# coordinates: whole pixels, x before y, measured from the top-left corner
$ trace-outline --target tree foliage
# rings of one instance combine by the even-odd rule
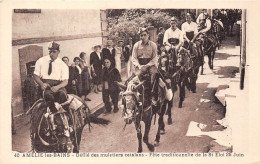
[[[176,11],[169,14],[170,11],[163,12],[165,11],[158,9],[129,9],[123,11],[121,10],[117,12],[116,11],[112,11],[110,10],[108,15],[115,15],[108,18],[108,23],[109,39],[111,39],[115,42],[119,40],[123,40],[127,43],[128,37],[132,37],[134,42],[136,42],[139,38],[138,32],[141,27],[147,27],[152,26],[155,28],[159,29],[159,27],[163,27],[166,29],[170,27],[169,22],[170,24],[170,19],[172,16],[171,14],[175,14],[179,12]],[[177,19],[179,18],[177,15]],[[114,14],[117,13],[118,15]]]

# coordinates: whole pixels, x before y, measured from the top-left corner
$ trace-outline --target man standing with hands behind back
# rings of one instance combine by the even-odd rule
[[[60,54],[59,44],[55,43],[56,42],[51,42],[48,47],[49,53],[49,55],[44,56],[37,60],[36,64],[35,65],[34,78],[36,82],[40,85],[42,90],[44,93],[43,97],[46,101],[47,105],[52,113],[56,112],[57,110],[55,106],[54,102],[62,103],[66,101],[67,100],[67,96],[66,91],[64,87],[68,84],[69,74],[69,70],[67,65],[59,58],[58,59],[59,52]]]

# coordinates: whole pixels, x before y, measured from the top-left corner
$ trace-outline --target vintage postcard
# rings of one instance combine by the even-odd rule
[[[42,2],[8,2],[4,1],[0,3],[1,11],[1,77],[1,122],[2,136],[0,141],[1,163],[16,163],[79,162],[103,162],[120,163],[124,162],[179,163],[260,163],[258,148],[260,144],[258,99],[259,70],[258,43],[259,28],[258,10],[260,3],[251,1],[132,1]]]

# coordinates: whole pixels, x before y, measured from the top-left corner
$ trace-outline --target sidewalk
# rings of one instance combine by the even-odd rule
[[[13,151],[22,152],[27,152],[31,150],[30,131],[30,115],[23,114],[18,117],[15,117],[14,120],[14,126],[15,134],[12,135],[12,149]],[[86,103],[88,106],[90,110],[92,115],[96,117],[102,113],[103,113],[104,105],[103,101],[102,100],[102,92],[98,92],[98,94],[93,92],[92,92],[87,96],[90,100],[91,98],[91,101],[86,101]],[[121,74],[122,81],[125,81],[126,79],[126,68],[123,68]]]
[[[247,126],[248,122],[247,118],[248,112],[247,108],[248,100],[248,95],[247,76],[245,79],[245,89],[243,90],[240,89],[240,73],[236,73],[234,77],[232,77],[227,81],[225,85],[219,85],[215,95],[218,100],[222,103],[222,105],[226,107],[226,112],[225,116],[222,120],[218,120],[218,123],[225,127],[226,129],[222,131],[221,139],[224,140],[227,145],[231,148],[233,152],[244,152],[239,149],[245,147],[247,144],[246,139],[243,134],[247,132],[248,127]],[[229,66],[235,66],[239,67],[240,62],[239,58],[240,52],[239,46],[234,46],[236,45],[234,40],[231,40],[227,49],[229,49],[229,55],[234,59],[227,58],[227,62],[229,62]],[[246,76],[248,72],[248,67],[246,67]],[[219,77],[222,78],[224,77]]]

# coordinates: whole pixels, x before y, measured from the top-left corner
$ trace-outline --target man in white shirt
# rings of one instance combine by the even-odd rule
[[[182,30],[184,38],[184,47],[187,48],[189,43],[192,41],[190,40],[193,40],[195,36],[198,32],[197,28],[197,24],[191,20],[191,15],[192,14],[188,13],[186,15],[186,23],[185,21],[182,25]]]
[[[170,28],[166,30],[164,35],[163,42],[167,51],[169,51],[171,47],[176,49],[177,51],[179,50],[183,43],[183,34],[181,30],[177,27],[177,21],[175,17],[172,17],[170,23],[171,27]],[[176,44],[172,46],[167,40],[171,38],[175,38],[174,39],[178,40]]]
[[[56,42],[51,42],[49,45],[48,49],[49,51],[49,55],[43,57],[37,60],[36,64],[35,65],[34,78],[36,82],[40,85],[44,93],[44,98],[47,103],[47,105],[52,113],[56,112],[56,110],[54,102],[62,103],[66,101],[67,100],[67,96],[66,91],[64,87],[67,86],[69,77],[69,71],[68,66],[57,56],[60,52],[59,48],[59,44],[55,43]]]

